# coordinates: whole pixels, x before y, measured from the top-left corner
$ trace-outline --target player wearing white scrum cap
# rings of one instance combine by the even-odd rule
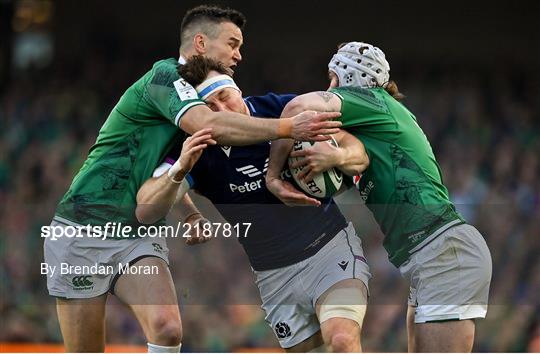
[[[388,84],[390,76],[390,66],[383,51],[378,48],[366,43],[360,42],[350,42],[340,47],[337,53],[333,56],[328,65],[329,69],[336,74],[339,81],[344,86],[375,87],[379,86],[384,88]]]
[[[492,267],[490,252],[481,234],[466,222],[456,210],[442,181],[441,171],[428,140],[418,124],[416,118],[399,100],[404,97],[390,78],[390,67],[382,50],[364,42],[352,42],[342,45],[328,64],[330,83],[329,91],[310,93],[297,97],[286,106],[283,117],[304,109],[340,111],[343,128],[364,142],[371,164],[357,180],[356,186],[385,236],[384,243],[390,260],[410,283],[409,307],[407,318],[410,352],[470,352],[473,345],[476,319],[486,317]],[[292,147],[290,140],[281,140],[272,144],[267,180],[268,189],[281,199],[287,193],[287,200],[291,201],[291,187],[278,177]]]

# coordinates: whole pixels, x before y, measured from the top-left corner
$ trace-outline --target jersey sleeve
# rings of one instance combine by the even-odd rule
[[[384,129],[385,125],[395,126],[395,122],[383,97],[375,93],[372,89],[368,89],[357,87],[341,87],[330,90],[342,100],[341,117],[340,119],[343,124],[342,128],[350,128],[354,127],[363,128],[366,130],[374,129],[379,130]]]
[[[182,116],[188,109],[197,105],[201,105],[205,104],[198,96],[194,88],[177,74],[176,70],[176,66],[169,64],[158,64],[154,66],[149,79],[144,86],[144,96],[146,100],[153,109],[155,114],[166,118],[177,126]]]

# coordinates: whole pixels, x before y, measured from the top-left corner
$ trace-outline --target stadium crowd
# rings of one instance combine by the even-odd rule
[[[453,200],[464,217],[485,236],[493,257],[493,277],[488,318],[479,322],[475,347],[476,351],[514,351],[539,350],[540,322],[540,236],[540,86],[537,79],[500,67],[488,72],[475,72],[436,66],[407,68],[397,61],[393,66],[407,74],[394,77],[407,97],[404,102],[415,114],[431,142]],[[113,59],[97,52],[88,56],[84,62],[56,63],[47,69],[14,73],[16,77],[0,90],[0,310],[1,322],[0,341],[61,342],[53,299],[47,295],[45,276],[39,271],[43,255],[40,228],[50,223],[56,205],[84,160],[105,118],[126,87],[144,71],[152,61],[120,54]],[[171,267],[181,305],[184,332],[183,351],[228,351],[243,347],[277,347],[277,342],[264,320],[250,268],[239,244],[232,238],[218,238],[206,244],[188,248],[181,239],[169,239]],[[364,349],[368,351],[406,351],[405,319],[407,286],[387,259],[381,244],[381,234],[353,191],[337,197],[346,215],[353,219],[363,242],[372,271],[370,306],[364,325]],[[257,82],[252,82],[241,68],[238,74],[240,86],[249,88],[248,94],[321,89],[320,80],[306,74],[312,67],[292,66],[287,74],[265,64],[260,70]],[[108,343],[142,343],[143,335],[131,314],[111,297],[107,323]],[[220,220],[213,209],[204,208],[212,220]]]

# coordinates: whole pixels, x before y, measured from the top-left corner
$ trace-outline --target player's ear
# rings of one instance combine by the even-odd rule
[[[198,54],[205,54],[206,52],[206,37],[205,35],[201,33],[196,33],[193,39],[193,44],[194,48]]]
[[[337,77],[338,76],[333,76],[330,81],[330,83],[328,89],[329,90],[333,88],[335,88],[339,86],[339,81]]]

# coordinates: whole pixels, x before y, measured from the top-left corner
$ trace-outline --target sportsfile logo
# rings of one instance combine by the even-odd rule
[[[83,275],[81,276],[76,276],[72,278],[73,289],[76,290],[88,290],[93,288],[92,276],[90,275]]]
[[[268,159],[267,157],[264,164],[262,172],[253,165],[248,165],[238,168],[236,168],[237,171],[249,176],[250,177],[255,177],[260,175],[266,172],[268,168],[269,157]]]

